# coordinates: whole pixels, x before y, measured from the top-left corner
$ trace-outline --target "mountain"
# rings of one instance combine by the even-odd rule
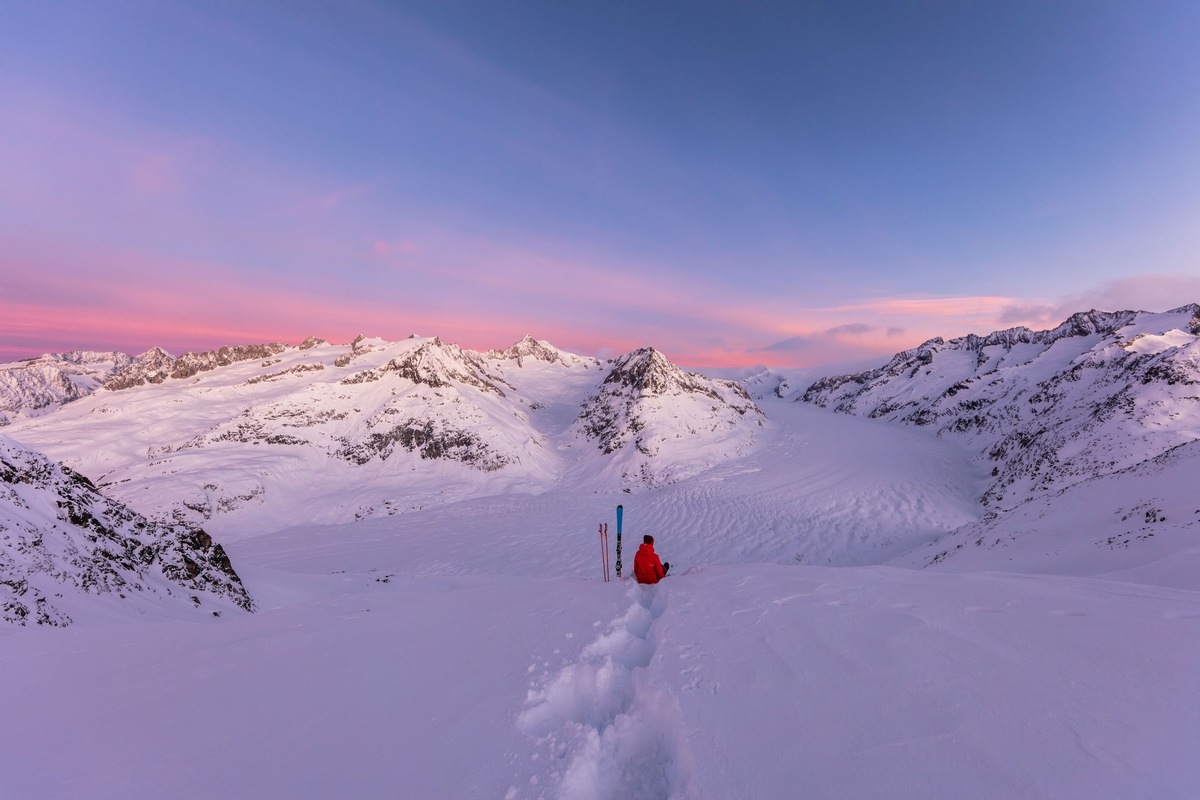
[[[153,522],[100,494],[90,481],[5,437],[0,437],[0,621],[23,626],[29,624],[61,626],[72,622],[71,611],[84,595],[99,596],[137,607],[167,606],[205,608],[216,614],[231,607],[252,610],[252,602],[221,546],[202,530]]]
[[[486,494],[541,493],[567,480],[609,490],[645,487],[701,470],[749,447],[763,415],[738,386],[684,373],[655,351],[638,351],[611,364],[567,353],[528,336],[504,350],[479,353],[433,338],[413,337],[396,343],[361,336],[345,346],[310,338],[297,347],[272,343],[173,357],[159,350],[150,350],[113,375],[101,390],[46,417],[11,426],[11,435],[89,476],[114,497],[155,518],[220,531],[226,528],[273,530],[302,522],[336,523],[378,515],[391,515]]]
[[[653,348],[642,348],[618,359],[595,393],[587,398],[573,426],[579,436],[593,443],[603,454],[615,456],[612,469],[619,469],[623,480],[633,479],[650,486],[689,477],[715,465],[747,452],[754,442],[754,429],[763,425],[764,415],[741,385],[684,372]]]
[[[113,375],[128,367],[134,359],[125,353],[111,352],[72,351],[67,353],[49,354],[36,358],[0,365],[0,427],[18,418],[43,415],[51,412],[60,406],[91,394]]]
[[[520,340],[504,350],[492,350],[487,353],[489,359],[501,361],[515,361],[518,367],[524,366],[526,360],[540,361],[550,364],[560,364],[567,367],[584,364],[597,367],[601,364],[598,359],[579,356],[561,351],[545,340],[538,340],[527,334]]]
[[[1092,311],[1076,314],[1054,329],[1035,332],[1023,327],[946,341],[938,337],[893,357],[889,363],[871,371],[819,380],[810,386],[799,400],[840,412],[924,427],[942,436],[960,439],[991,469],[993,481],[982,497],[986,507],[1009,510],[1034,497],[1057,492],[1078,482],[1126,470],[1200,437],[1200,306],[1193,304],[1162,313]]]

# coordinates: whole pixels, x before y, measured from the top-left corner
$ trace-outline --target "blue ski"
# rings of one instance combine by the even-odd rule
[[[618,505],[616,511],[616,576],[620,580],[622,569],[622,533],[623,505]]]

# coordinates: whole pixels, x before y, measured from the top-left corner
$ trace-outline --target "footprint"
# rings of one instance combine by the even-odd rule
[[[542,778],[557,785],[557,796],[607,798],[691,796],[692,762],[678,704],[669,692],[638,677],[639,671],[652,662],[658,644],[652,635],[654,621],[667,609],[666,595],[648,587],[633,587],[629,594],[632,602],[626,612],[612,621],[597,638],[583,649],[577,662],[568,664],[548,680],[538,682],[528,692],[524,709],[515,720],[519,730],[540,740],[549,757]],[[691,667],[689,685],[698,690],[702,683],[698,667]],[[529,782],[536,787],[539,776],[534,774]],[[517,797],[515,787],[510,787],[509,796]]]

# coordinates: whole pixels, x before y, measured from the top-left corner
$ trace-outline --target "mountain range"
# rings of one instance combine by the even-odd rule
[[[894,356],[888,364],[866,372],[822,379],[810,386],[799,399],[836,411],[925,427],[942,436],[959,438],[991,464],[995,480],[982,499],[985,507],[1012,508],[1037,495],[1139,464],[1176,446],[1200,438],[1200,306],[1189,305],[1161,314],[1092,311],[1076,314],[1054,329],[1036,332],[1023,327],[945,341],[938,337]]]
[[[786,528],[742,547],[743,557],[778,558],[791,550],[803,564],[820,552],[825,564],[889,558],[912,567],[1087,571],[1116,551],[1138,550],[1130,570],[1189,549],[1200,515],[1190,476],[1200,452],[1200,305],[1163,312],[1084,312],[1047,331],[1013,328],[983,336],[930,340],[867,372],[824,378],[799,391],[787,377],[760,371],[742,384],[683,370],[649,347],[607,361],[571,354],[528,336],[506,349],[478,352],[424,336],[395,342],[361,337],[340,346],[313,337],[297,345],[266,343],[174,357],[157,348],[135,357],[117,353],[68,353],[0,366],[0,403],[5,415],[7,506],[20,508],[29,485],[51,497],[38,505],[60,511],[4,521],[9,617],[66,620],[31,574],[54,575],[78,588],[146,586],[151,568],[159,591],[173,596],[197,581],[192,567],[177,568],[188,541],[209,555],[204,590],[249,609],[251,602],[212,544],[297,526],[401,517],[467,500],[555,493],[648,494],[686,519],[713,518],[695,504],[724,503],[744,509],[779,506],[755,517]],[[861,499],[847,517],[840,497],[821,498],[815,489],[835,447],[863,448],[862,438],[805,449],[809,434],[787,434],[789,403],[874,420],[879,436],[899,425],[953,444],[977,464],[980,477],[974,513],[957,501],[974,477],[941,498],[935,491],[886,504],[895,524],[878,527]],[[156,554],[144,563],[88,553],[97,538],[67,508],[104,507],[104,514],[88,512],[120,552]],[[30,544],[39,530],[67,533],[76,571],[28,566],[56,563]],[[739,479],[736,497],[721,498],[705,488],[713,475],[748,475],[763,469],[764,448],[781,455],[757,484]],[[106,583],[84,577],[106,562],[118,565]],[[29,596],[18,608],[16,586]]]
[[[14,420],[6,432],[91,477],[107,494],[162,521],[224,528],[233,525],[269,530],[310,521],[336,523],[412,510],[486,493],[543,492],[563,482],[645,489],[680,480],[749,450],[765,417],[740,385],[683,371],[649,347],[607,362],[566,353],[529,337],[502,351],[474,352],[434,338],[411,337],[398,343],[360,337],[342,346],[310,338],[296,347],[275,343],[173,357],[157,349],[124,361],[90,395],[64,404],[53,414]]]

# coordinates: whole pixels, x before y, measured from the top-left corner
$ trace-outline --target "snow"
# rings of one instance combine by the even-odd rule
[[[684,374],[654,351],[636,351],[655,357],[672,384],[666,391],[640,392],[636,386],[603,384],[613,365],[556,351],[546,343],[484,355],[433,339],[414,338],[400,342],[361,339],[350,345],[319,344],[305,348],[272,348],[270,359],[249,359],[156,384],[101,391],[63,407],[54,416],[14,422],[8,434],[89,476],[112,496],[151,517],[199,524],[220,537],[235,537],[247,530],[273,530],[310,522],[333,524],[374,516],[387,516],[484,495],[544,493],[560,484],[618,486],[664,483],[690,476],[753,446],[760,421],[754,403],[720,382]],[[611,421],[609,451],[601,449],[583,422],[583,408]],[[441,452],[429,453],[422,446],[432,442]]]
[[[178,496],[193,480],[218,481],[225,498],[264,486],[272,503],[221,516],[218,536],[259,609],[212,616],[152,605],[70,607],[75,623],[62,629],[0,627],[0,702],[7,736],[0,758],[2,798],[567,798],[1041,798],[1193,800],[1200,795],[1200,697],[1194,686],[1200,663],[1200,506],[1193,488],[1200,443],[1193,440],[1136,465],[1046,492],[1006,513],[985,515],[979,499],[990,478],[961,438],[832,412],[763,393],[764,420],[749,446],[686,478],[648,488],[605,480],[602,464],[568,436],[581,399],[605,374],[598,362],[488,361],[526,416],[501,436],[532,427],[547,454],[504,477],[433,462],[373,462],[364,474],[301,450],[226,441],[149,456],[146,448],[227,429],[234,404],[267,421],[269,403],[337,409],[338,379],[385,363],[398,354],[397,344],[365,339],[353,365],[327,366],[346,349],[325,344],[168,383],[74,401],[51,415],[5,428],[18,441],[38,439],[74,465],[91,460],[132,478],[121,493]],[[615,505],[623,504],[625,575],[641,535],[651,533],[672,574],[655,588],[601,579],[598,526],[606,522],[615,547]],[[422,469],[394,510],[353,522],[321,507],[367,503],[345,476],[393,491],[414,465]],[[1195,438],[1193,406],[1180,405],[1170,438]],[[247,385],[253,376],[319,361],[326,368]],[[695,464],[705,455],[698,444],[681,455]],[[1013,350],[1013,363],[1048,363]],[[389,408],[390,389],[368,399]],[[329,485],[301,482],[315,470]],[[1152,384],[1140,398],[1161,403]]]
[[[880,567],[830,568],[760,565],[697,568],[650,588],[578,578],[382,577],[368,570],[312,576],[250,567],[243,572],[268,609],[216,623],[141,621],[4,635],[3,707],[10,735],[0,755],[4,797],[439,797],[577,798],[828,797],[958,798],[962,797],[1195,798],[1200,774],[1194,755],[1200,724],[1194,683],[1200,603],[1195,592],[1091,579],[978,573],[954,575]]]
[[[1178,329],[1173,329],[1161,335],[1147,334],[1139,334],[1130,341],[1129,348],[1135,352],[1143,355],[1160,353],[1168,349],[1185,346],[1194,341],[1195,336]]]

